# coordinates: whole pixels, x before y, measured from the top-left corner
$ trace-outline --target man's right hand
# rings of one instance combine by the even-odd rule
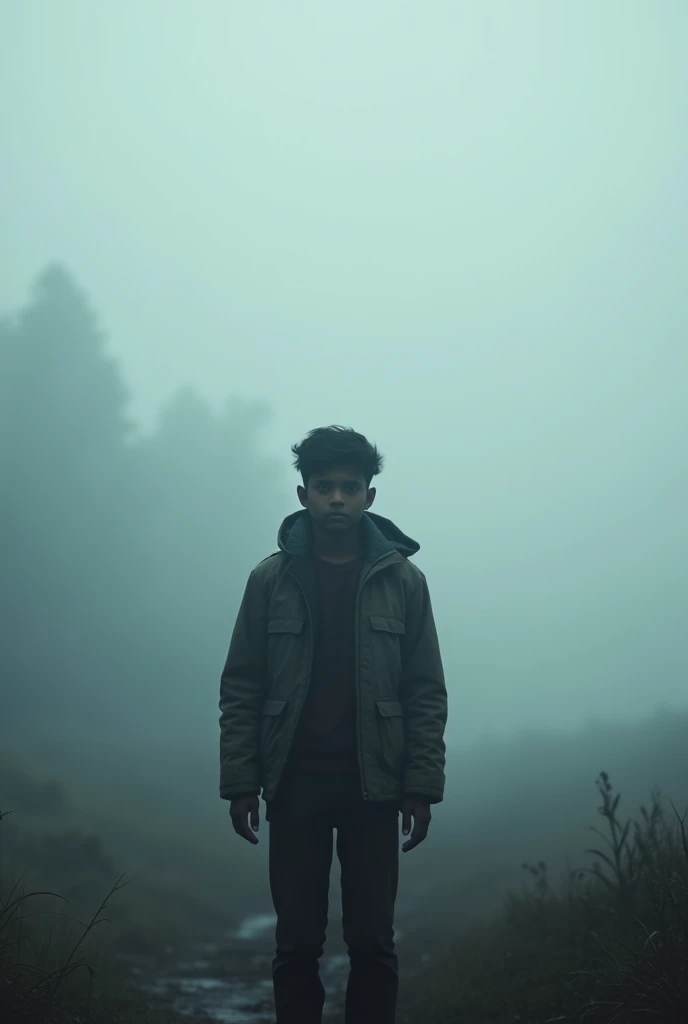
[[[258,837],[253,833],[259,830],[259,798],[255,793],[234,798],[230,802],[230,815],[235,832],[243,838],[255,845],[259,842]]]

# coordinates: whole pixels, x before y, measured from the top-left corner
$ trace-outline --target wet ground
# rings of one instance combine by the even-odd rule
[[[238,928],[211,940],[196,942],[184,948],[166,947],[156,956],[133,954],[122,956],[133,986],[140,991],[156,1006],[166,1008],[195,1021],[207,1020],[221,1024],[267,1024],[274,1021],[271,978],[271,961],[274,950],[274,916],[266,914],[257,914],[245,919]],[[327,993],[325,1018],[341,1019],[349,961],[337,935],[328,940],[327,949],[321,961],[321,974]],[[428,959],[427,954],[413,957],[417,963]],[[403,931],[397,928],[397,940],[403,939]],[[410,958],[408,948],[403,959]]]
[[[177,1013],[193,1018],[208,1019],[221,1024],[260,1024],[274,1020],[271,975],[271,961],[274,950],[274,919],[272,915],[263,914],[250,917],[243,921],[239,928],[213,940],[194,943],[183,949],[167,946],[157,956],[129,955],[122,957],[128,968],[132,985],[150,998],[154,1004],[168,1007]],[[327,1012],[335,1013],[342,1008],[349,960],[341,951],[325,953],[321,962],[321,974],[328,995]]]

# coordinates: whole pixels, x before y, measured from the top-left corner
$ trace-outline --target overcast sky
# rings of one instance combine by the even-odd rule
[[[504,730],[535,722],[572,724],[592,713],[637,715],[660,703],[688,700],[688,608],[687,351],[688,11],[686,0],[424,0],[235,2],[225,0],[0,0],[0,310],[20,306],[36,273],[50,260],[65,261],[93,299],[132,392],[134,412],[146,430],[175,389],[190,382],[217,407],[231,393],[267,398],[274,410],[264,444],[290,464],[289,446],[313,426],[334,421],[354,426],[376,440],[388,458],[376,507],[422,543],[417,561],[428,575],[450,664],[455,730]]]

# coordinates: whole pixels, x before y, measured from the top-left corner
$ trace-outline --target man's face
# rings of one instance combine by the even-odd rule
[[[338,533],[356,528],[364,511],[372,505],[375,495],[375,489],[367,487],[365,477],[355,467],[345,466],[331,468],[321,473],[310,475],[307,488],[299,486],[297,491],[300,502],[309,512],[315,528],[329,532]]]

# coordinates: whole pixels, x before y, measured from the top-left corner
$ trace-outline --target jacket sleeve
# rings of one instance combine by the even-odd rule
[[[408,600],[406,614],[406,632],[403,645],[400,696],[404,714],[406,749],[406,758],[403,785],[404,795],[422,794],[432,803],[439,803],[444,796],[446,751],[444,736],[447,719],[447,695],[443,667],[426,578],[423,575]]]
[[[267,598],[254,570],[249,576],[234,627],[220,683],[220,795],[222,799],[230,799],[239,795],[260,793],[259,751],[261,718],[266,682],[266,640]]]

